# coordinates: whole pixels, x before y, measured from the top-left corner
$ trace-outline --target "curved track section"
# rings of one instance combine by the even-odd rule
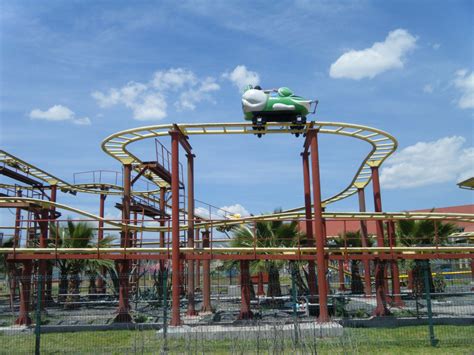
[[[381,130],[365,126],[338,122],[308,122],[302,130],[291,129],[291,124],[273,123],[268,123],[263,131],[258,133],[272,134],[293,133],[304,133],[311,128],[317,128],[321,134],[333,134],[355,138],[371,144],[371,150],[359,167],[349,185],[339,193],[322,201],[323,206],[346,198],[356,193],[358,188],[364,188],[371,180],[371,166],[379,166],[396,150],[398,143],[393,136]],[[207,123],[185,124],[167,124],[141,127],[118,132],[106,138],[102,144],[102,148],[106,153],[124,164],[141,164],[140,159],[131,153],[128,149],[129,144],[146,139],[167,136],[171,130],[178,129],[185,135],[189,136],[196,135],[210,135],[255,134],[252,123]],[[152,180],[159,186],[167,186],[167,183],[155,175]]]
[[[0,162],[10,167],[21,171],[26,174],[31,176],[50,185],[56,185],[61,191],[66,193],[71,192],[76,192],[94,194],[117,195],[122,195],[123,191],[122,186],[111,184],[101,184],[97,183],[83,184],[71,184],[50,174],[43,170],[7,152],[0,150]],[[134,194],[146,197],[151,194],[159,192],[159,188],[147,191],[134,191]],[[2,186],[7,187],[14,188],[14,185],[2,184]],[[27,189],[29,187],[22,187],[23,189]]]
[[[380,213],[372,212],[360,212],[356,213],[348,212],[324,212],[323,217],[327,219],[336,220],[408,220],[428,219],[433,221],[440,220],[458,222],[465,222],[474,223],[474,214],[461,214],[449,213],[427,212],[384,212]],[[11,197],[0,197],[0,202],[20,202],[27,203],[45,208],[49,208],[53,207],[75,213],[96,221],[102,221],[107,224],[120,228],[126,228],[130,230],[137,230],[153,232],[162,231],[169,231],[171,227],[149,226],[139,226],[131,224],[126,224],[116,221],[111,221],[88,212],[84,211],[62,204],[33,198]],[[238,219],[232,219],[212,221],[208,221],[194,224],[196,229],[220,227],[251,223],[255,221],[269,220],[305,220],[305,213],[300,213],[284,212],[282,213],[254,216]],[[181,225],[179,229],[184,230],[188,229],[187,225]]]

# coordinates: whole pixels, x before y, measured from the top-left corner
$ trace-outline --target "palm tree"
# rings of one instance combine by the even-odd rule
[[[248,225],[242,225],[235,228],[233,232],[233,237],[231,245],[237,247],[287,247],[294,246],[302,236],[298,229],[298,223],[295,221],[285,223],[281,221],[256,221],[252,228]],[[279,272],[285,261],[269,260],[257,261],[252,263],[252,269],[260,271],[267,270],[269,277],[267,296],[272,297],[276,297],[281,296],[281,289]]]
[[[339,234],[338,238],[334,239],[334,244],[338,247],[362,247],[362,241],[360,231],[348,231],[343,234]],[[360,260],[351,259],[351,292],[354,294],[360,294],[364,293],[364,287],[360,273]]]
[[[448,236],[456,231],[457,229],[456,225],[449,223],[444,223],[440,221],[418,220],[399,220],[397,226],[397,232],[396,232],[399,243],[405,246],[418,246],[441,245],[446,244],[448,240]],[[414,280],[413,291],[417,295],[419,295],[425,291],[423,279],[423,260],[415,259],[412,266],[413,280]],[[430,260],[427,260],[428,272],[429,278],[430,292],[434,292],[434,285],[431,270]]]
[[[81,273],[86,272],[90,281],[95,280],[102,267],[110,271],[114,269],[114,264],[112,260],[94,259],[87,260],[85,259],[59,259],[58,264],[60,275],[59,294],[58,299],[66,301],[65,308],[75,308],[75,303],[79,298],[79,291],[81,280]],[[69,220],[66,227],[58,228],[50,228],[51,232],[52,240],[57,241],[58,247],[67,248],[77,248],[98,247],[95,241],[94,228],[85,222],[80,222],[74,223]],[[101,247],[109,245],[114,238],[107,235],[98,243]],[[67,297],[63,296],[67,293]]]

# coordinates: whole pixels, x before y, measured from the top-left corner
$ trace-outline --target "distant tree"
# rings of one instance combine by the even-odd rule
[[[344,234],[340,234],[334,241],[335,245],[339,247],[362,247],[362,242],[361,238],[360,231],[348,231]],[[364,287],[362,279],[360,273],[360,260],[351,259],[351,292],[354,294],[360,294],[364,293]]]
[[[398,241],[401,245],[408,246],[427,246],[447,244],[448,236],[456,231],[457,229],[456,225],[449,223],[444,223],[440,221],[424,220],[400,220],[397,224],[397,230],[396,232]],[[413,292],[416,294],[421,294],[425,291],[423,275],[423,260],[419,259],[415,259],[411,267],[413,275]],[[434,292],[434,285],[431,270],[431,264],[428,259],[428,269],[430,292]]]

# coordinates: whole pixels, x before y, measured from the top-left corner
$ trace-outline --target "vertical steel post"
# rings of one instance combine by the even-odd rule
[[[428,321],[429,325],[430,342],[431,346],[435,347],[438,344],[439,340],[435,338],[434,329],[434,325],[432,315],[432,307],[431,300],[430,289],[429,260],[424,260],[423,265],[424,286],[425,292],[425,297],[427,304]]]
[[[344,261],[342,260],[338,260],[338,269],[339,287],[339,291],[344,291],[346,290],[345,286],[344,273]]]
[[[311,187],[309,163],[308,159],[309,153],[305,152],[301,154],[302,158],[303,166],[304,191],[305,213],[306,237],[306,246],[310,247],[314,246],[314,241],[315,237],[313,231],[312,220],[311,191]],[[316,275],[315,264],[314,260],[308,260],[308,279],[310,295],[310,298],[314,298],[318,292],[317,288]]]
[[[201,283],[201,272],[200,274],[201,263],[199,259],[197,260],[195,260],[195,289],[196,291],[200,291],[201,289],[200,285]],[[200,231],[201,230],[197,229],[195,231],[195,241],[199,241],[200,237]],[[202,248],[202,244],[200,244],[201,246]]]
[[[102,267],[99,275],[97,284],[98,286],[98,293],[106,294],[106,284],[104,280],[105,280],[106,274],[106,268]],[[105,202],[107,195],[103,194],[100,194],[99,216],[104,219],[105,211]],[[100,246],[102,239],[103,241],[104,229],[103,231],[104,226],[104,222],[101,220],[99,220],[98,227],[98,241]]]
[[[399,275],[398,260],[392,260],[391,265],[392,285],[393,295],[392,301],[394,305],[400,307],[404,306],[404,302],[401,298],[401,292]],[[395,246],[395,225],[393,221],[389,221],[389,228],[390,246]]]
[[[240,260],[240,274],[241,296],[241,306],[240,310],[239,319],[243,320],[246,319],[253,319],[253,314],[250,308],[251,297],[251,293],[250,286],[251,288],[249,265],[249,260]]]
[[[39,217],[38,226],[39,224],[40,229],[39,248],[47,248],[48,244],[48,235],[50,211],[48,208],[42,208],[40,212],[37,216]],[[38,289],[41,289],[42,307],[46,305],[45,282],[47,277],[49,260],[39,260],[38,270],[38,274],[42,277],[38,277],[37,280]],[[39,282],[42,285],[38,285]]]
[[[20,305],[18,318],[16,319],[15,324],[20,325],[29,325],[32,323],[31,319],[29,315],[30,302],[31,288],[32,264],[32,260],[26,260],[22,262],[23,266],[21,273],[20,280]]]
[[[386,291],[384,283],[385,271],[385,262],[380,259],[375,259],[375,277],[376,299],[377,304],[373,314],[375,316],[383,316],[391,314],[387,308]],[[374,201],[374,208],[375,212],[382,212],[381,194],[380,187],[378,166],[371,166]],[[383,220],[377,220],[376,222],[377,247],[384,247],[384,239]]]
[[[177,326],[181,325],[180,310],[180,248],[179,212],[179,133],[171,130],[171,150],[172,162],[171,167],[172,179],[171,183],[172,203],[172,278],[172,297],[171,326]]]
[[[257,292],[257,296],[265,296],[264,285],[264,279],[263,272],[259,271],[258,274],[258,283]]]
[[[19,247],[20,245],[20,235],[21,229],[20,231],[21,221],[21,208],[17,207],[16,209],[15,218],[15,223],[14,238],[13,243],[14,247]],[[18,197],[22,197],[22,190],[18,189],[16,194]]]
[[[161,227],[165,227],[165,211],[166,205],[165,196],[166,188],[161,186],[160,191],[160,200],[159,204],[160,212],[160,219],[159,223]],[[164,248],[165,246],[165,231],[163,230],[161,231],[160,232],[160,248]],[[164,273],[165,267],[165,263],[164,259],[159,261],[160,272]]]
[[[53,271],[54,261],[50,260],[48,260],[46,265],[47,273],[45,283],[45,304],[50,303],[48,302],[53,302],[52,293]],[[51,189],[50,200],[52,202],[56,202],[57,200],[57,185],[51,185]],[[55,206],[51,206],[50,210],[51,212],[51,219],[55,220],[55,214],[56,210]]]
[[[314,129],[310,129],[307,134],[310,140],[311,158],[313,198],[314,214],[314,222],[313,226],[316,238],[317,255],[318,281],[319,307],[320,307],[319,322],[328,322],[329,320],[327,300],[326,262],[325,249],[325,238],[323,228],[321,197],[319,162],[318,139],[318,131]]]
[[[129,276],[129,260],[125,259],[116,261],[116,265],[119,279],[119,303],[117,313],[118,313],[114,321],[117,322],[131,322],[132,319],[129,313],[129,284],[128,280]],[[132,164],[124,164],[123,169],[123,188],[122,211],[122,223],[126,224],[130,224],[131,194],[131,178]],[[127,226],[123,226],[121,234],[121,247],[126,248],[130,246],[130,233]]]
[[[188,212],[188,228],[187,232],[188,236],[187,245],[190,248],[194,248],[194,218],[195,220],[194,211],[195,208],[194,203],[194,154],[187,154],[187,174],[188,182],[187,186],[188,190]],[[194,284],[195,272],[194,267],[195,263],[193,259],[188,259],[187,295],[188,299],[187,316],[193,316],[197,315],[195,308],[195,289]],[[192,255],[195,253],[191,253],[191,257]]]
[[[370,261],[367,257],[363,259],[364,271],[364,288],[365,296],[369,298],[372,294],[371,279],[370,265]],[[367,223],[365,220],[360,220],[361,241],[361,245],[365,248],[369,246],[367,241],[368,237]],[[364,188],[358,188],[359,212],[366,212],[365,193]],[[363,252],[363,255],[368,255],[368,252]]]
[[[211,302],[210,301],[211,291],[210,268],[210,260],[206,258],[202,261],[203,267],[203,287],[202,291],[203,301],[202,307],[200,312],[205,313],[212,312]],[[209,248],[210,244],[210,234],[209,230],[202,231],[203,248]]]

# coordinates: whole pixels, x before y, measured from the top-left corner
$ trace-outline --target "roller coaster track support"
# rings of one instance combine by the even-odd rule
[[[119,303],[117,313],[118,313],[114,321],[120,323],[132,322],[132,319],[129,310],[129,280],[128,280],[130,268],[130,260],[125,258],[116,261],[116,266],[119,278]],[[122,223],[126,225],[122,228],[121,239],[121,247],[125,248],[129,247],[130,237],[130,232],[127,227],[130,222],[131,190],[131,178],[132,164],[123,164],[123,189],[122,212]]]
[[[385,275],[385,260],[381,260],[377,258],[375,261],[375,278],[376,298],[377,304],[373,314],[375,316],[383,316],[391,314],[387,308],[386,290],[384,281]],[[382,212],[381,189],[380,191],[379,172],[378,165],[373,165],[371,168],[375,212]],[[377,247],[384,247],[384,236],[383,221],[376,221]]]
[[[106,272],[105,268],[101,268],[100,274],[97,280],[97,292],[103,294],[107,293],[106,292],[106,284],[104,281],[106,276]],[[100,194],[99,209],[99,217],[104,218],[105,212],[105,202],[107,195],[105,194]],[[99,244],[100,244],[103,239],[104,233],[104,222],[103,220],[99,220],[98,225],[98,232],[97,232]]]
[[[305,213],[306,237],[306,246],[310,247],[314,246],[314,239],[312,223],[312,215],[311,188],[310,173],[308,157],[309,157],[309,153],[304,151],[301,155],[302,157],[303,169],[304,191]],[[316,272],[314,259],[313,260],[308,261],[308,279],[310,295],[312,299],[316,296],[317,292]]]
[[[314,211],[313,230],[315,235],[317,251],[316,254],[316,262],[318,270],[317,276],[318,282],[319,308],[320,308],[319,317],[319,322],[328,322],[329,318],[327,306],[327,281],[326,277],[327,271],[325,249],[325,238],[323,226],[321,199],[320,174],[319,165],[318,130],[316,129],[310,129],[307,133],[305,144],[305,152],[309,147],[310,151],[312,176],[313,200]]]
[[[370,260],[366,259],[363,261],[364,269],[364,291],[366,297],[371,297],[372,294],[371,277]],[[368,237],[367,222],[361,219],[360,223],[361,239],[361,243],[362,247],[367,247],[368,245],[367,239]],[[358,191],[359,211],[362,212],[366,212],[365,193],[365,187],[358,187]]]
[[[188,221],[187,240],[187,246],[190,248],[194,248],[194,222],[195,218],[194,213],[195,208],[194,203],[194,154],[187,154],[187,182],[188,196],[187,217]],[[196,316],[197,314],[195,307],[195,287],[194,283],[195,273],[195,260],[187,260],[188,267],[187,282],[187,295],[188,299],[187,316]]]
[[[399,275],[398,260],[397,259],[390,261],[391,265],[392,289],[393,298],[391,303],[399,307],[405,306],[403,300],[402,302],[401,295],[400,280]],[[393,248],[396,244],[395,237],[395,225],[393,221],[387,221],[387,230],[389,238],[389,246]]]
[[[202,307],[200,312],[205,313],[212,312],[211,301],[210,303],[211,295],[211,290],[210,267],[210,260],[211,259],[207,258],[202,261],[203,269],[203,285],[202,294],[203,300]],[[210,231],[205,229],[202,233],[202,242],[203,248],[209,248],[210,244]]]
[[[172,205],[172,286],[172,305],[170,326],[177,326],[181,325],[180,310],[180,280],[180,247],[179,204],[179,149],[180,133],[177,129],[170,131],[171,139],[171,151],[172,161],[171,168],[172,178],[171,183]]]

